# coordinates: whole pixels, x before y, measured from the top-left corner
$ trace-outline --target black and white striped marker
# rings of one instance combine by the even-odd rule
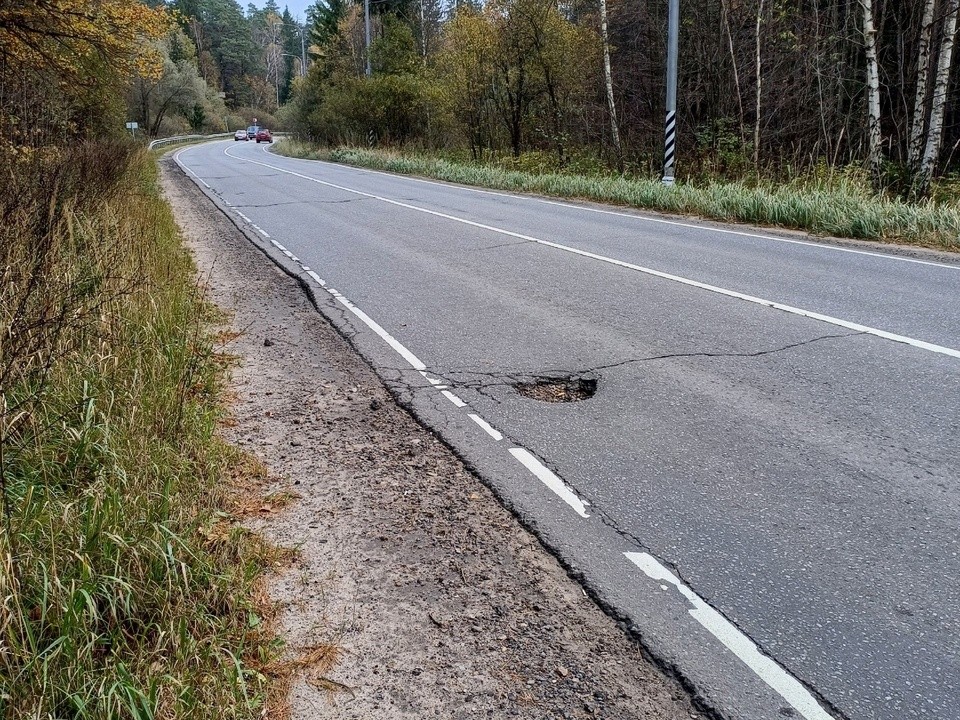
[[[663,180],[664,184],[673,184],[674,180],[675,146],[676,148],[676,111],[667,111],[665,123],[665,148]]]

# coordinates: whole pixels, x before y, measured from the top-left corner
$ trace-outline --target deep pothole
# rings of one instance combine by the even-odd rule
[[[593,397],[597,389],[598,381],[595,377],[570,376],[568,377],[543,377],[528,381],[517,383],[513,386],[521,396],[544,402],[562,403],[582,401]]]

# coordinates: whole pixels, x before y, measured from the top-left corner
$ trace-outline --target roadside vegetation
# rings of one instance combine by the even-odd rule
[[[225,477],[243,473],[244,459],[216,437],[225,360],[215,352],[209,323],[217,318],[204,299],[169,209],[159,195],[153,163],[146,154],[121,143],[19,154],[0,180],[0,338],[0,460],[4,525],[0,540],[0,715],[4,717],[144,718],[255,717],[263,703],[266,678],[254,669],[268,661],[267,638],[252,598],[270,550],[231,522]]]
[[[284,141],[278,144],[275,151],[292,156],[335,161],[357,166],[490,188],[601,202],[673,213],[695,215],[718,220],[798,229],[829,236],[910,243],[948,250],[960,250],[960,206],[930,201],[912,202],[875,193],[862,172],[835,173],[825,169],[787,182],[758,181],[748,182],[709,181],[702,184],[681,182],[669,189],[657,180],[627,176],[594,168],[584,172],[569,168],[556,168],[548,158],[529,156],[479,163],[466,158],[450,159],[429,154],[341,147],[329,151],[303,142]]]
[[[215,324],[222,318],[204,299],[196,271],[159,189],[154,158],[124,132],[127,92],[142,78],[162,78],[167,58],[157,49],[174,27],[167,10],[130,0],[65,0],[54,5],[28,2],[0,9],[0,66],[17,71],[0,73],[0,153],[4,158],[0,181],[0,716],[6,720],[64,718],[99,720],[262,717],[268,685],[283,669],[269,626],[272,610],[259,586],[263,571],[278,560],[277,553],[241,527],[229,493],[256,480],[263,470],[219,439],[215,430],[224,413],[222,392],[229,358],[218,352]]]
[[[533,191],[848,237],[908,242],[950,249],[957,248],[960,127],[960,81],[954,47],[960,4],[952,1],[818,0],[809,3],[713,0],[681,4],[676,187],[670,190],[659,185],[664,155],[664,37],[667,3],[649,0],[608,0],[560,5],[543,0],[499,0],[450,6],[439,0],[396,0],[372,5],[372,43],[366,51],[364,15],[359,3],[320,0],[312,7],[312,62],[305,77],[293,81],[291,99],[279,112],[287,128],[308,146],[328,148],[343,161],[489,186]]]

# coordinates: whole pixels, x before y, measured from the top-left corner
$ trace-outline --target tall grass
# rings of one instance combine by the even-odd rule
[[[207,328],[213,313],[198,291],[190,258],[182,246],[170,210],[159,196],[154,165],[147,154],[124,145],[97,145],[16,155],[0,178],[0,467],[2,474],[3,531],[0,535],[0,715],[4,718],[247,718],[260,714],[265,680],[256,670],[265,642],[249,598],[264,558],[262,549],[225,521],[222,477],[237,459],[215,437],[222,374]]]
[[[734,182],[709,181],[698,184],[681,182],[670,188],[655,180],[596,173],[581,175],[564,172],[514,170],[493,164],[455,162],[427,155],[340,147],[328,152],[318,151],[306,145],[284,140],[277,150],[294,156],[322,158],[358,166],[490,188],[588,200],[673,213],[695,215],[713,219],[803,230],[827,236],[908,243],[960,251],[960,209],[955,205],[930,202],[913,203],[873,193],[865,181],[845,173],[812,175],[787,183],[762,182],[749,184]]]

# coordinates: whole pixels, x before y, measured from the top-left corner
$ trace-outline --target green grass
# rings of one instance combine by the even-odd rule
[[[159,194],[155,165],[149,154],[120,144],[38,151],[15,158],[0,182],[0,276],[0,457],[4,511],[0,548],[0,715],[4,718],[259,718],[267,680],[258,670],[271,656],[269,641],[251,598],[267,558],[264,546],[239,528],[227,514],[225,475],[236,472],[242,457],[216,437],[225,364],[215,354],[209,329],[217,314],[203,299],[170,210]]]
[[[488,188],[586,200],[732,222],[803,230],[817,235],[914,244],[954,251],[960,250],[960,209],[954,204],[928,202],[912,203],[876,194],[855,173],[816,173],[785,184],[766,182],[745,183],[710,181],[699,184],[680,182],[670,189],[657,180],[598,173],[579,175],[566,172],[513,170],[501,163],[481,164],[454,161],[422,154],[350,148],[318,149],[302,143],[286,141],[277,145],[277,151],[291,156],[330,160],[356,166],[425,177]]]

